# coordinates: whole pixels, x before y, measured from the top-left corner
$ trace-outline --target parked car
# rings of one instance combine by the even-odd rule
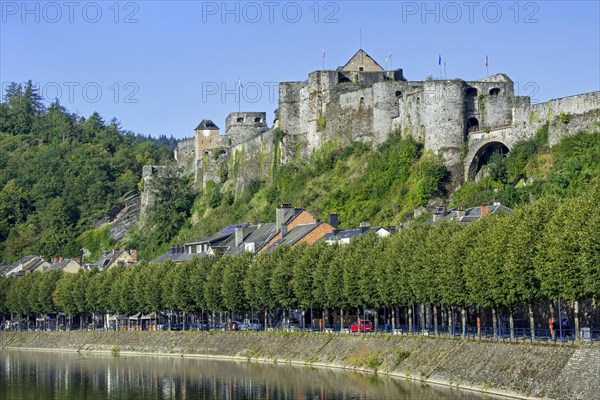
[[[298,330],[302,327],[300,323],[297,319],[293,318],[288,318],[290,319],[284,319],[276,324],[275,328],[279,330],[283,329],[288,330]]]
[[[371,332],[373,331],[373,327],[370,321],[365,320],[361,320],[359,321],[355,321],[355,322],[351,324],[350,328],[351,332],[355,333],[358,332]]]
[[[237,320],[232,320],[230,324],[230,328],[232,331],[236,331],[240,330],[240,326],[242,325],[242,322]]]
[[[239,330],[242,331],[249,331],[247,330],[255,331],[259,331],[263,330],[263,329],[262,325],[258,319],[254,318],[252,319],[247,319],[242,322],[239,326]]]

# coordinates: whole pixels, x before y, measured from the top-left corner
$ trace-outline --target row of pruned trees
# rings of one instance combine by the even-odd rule
[[[579,300],[598,299],[600,292],[600,214],[598,210],[600,187],[598,178],[583,195],[560,202],[549,196],[535,201],[508,215],[491,215],[466,226],[457,223],[427,224],[410,227],[387,239],[369,236],[354,240],[350,245],[332,246],[321,243],[311,247],[281,248],[273,253],[255,257],[249,254],[236,257],[205,257],[181,264],[143,264],[134,268],[115,268],[102,272],[94,271],[71,275],[56,273],[33,274],[21,279],[0,278],[0,315],[42,315],[60,310],[69,315],[88,315],[92,313],[147,313],[172,310],[193,314],[225,311],[270,310],[294,308],[323,310],[324,317],[370,309],[386,309],[396,325],[399,321],[398,306],[410,311],[413,305],[427,305],[433,316],[433,324],[437,327],[441,310],[453,306],[462,309],[463,327],[465,323],[465,309],[474,306],[487,308],[495,315],[498,309],[507,310],[512,329],[512,313],[515,307],[528,306],[531,326],[535,327],[533,304],[546,300],[553,301],[560,298],[574,303],[576,312]],[[575,330],[579,328],[575,312]]]

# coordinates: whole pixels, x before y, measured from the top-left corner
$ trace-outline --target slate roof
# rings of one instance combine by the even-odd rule
[[[174,253],[168,252],[153,260],[150,262],[157,264],[163,263],[170,260],[176,263],[191,260],[196,257],[203,257],[207,255],[203,253],[188,254],[190,253]]]
[[[3,276],[9,274],[17,276],[23,276],[25,270],[33,271],[41,265],[46,262],[42,257],[38,256],[29,255],[23,257],[14,263],[4,268]]]
[[[208,119],[203,119],[195,129],[196,130],[219,130],[219,128],[212,120]]]
[[[251,233],[244,238],[244,243],[237,247],[233,246],[230,247],[225,254],[230,255],[238,255],[242,254],[245,250],[245,243],[254,243],[255,250],[257,250],[264,246],[276,233],[275,227],[277,223],[273,222],[264,224],[258,225],[254,225],[250,227]]]
[[[219,246],[225,242],[233,236],[235,236],[235,227],[245,227],[249,224],[237,224],[235,225],[231,225],[226,227],[214,235],[207,238],[204,238],[196,241],[185,243],[184,246],[195,245],[197,244],[208,243],[212,246]]]
[[[369,227],[339,231],[335,233],[334,232],[326,234],[321,240],[328,241],[336,241],[344,239],[351,239],[355,237],[359,237],[365,235],[369,233],[377,233],[380,229],[384,229],[390,233],[390,234],[395,233],[395,228],[378,226]]]
[[[285,245],[292,246],[298,242],[315,229],[322,223],[316,222],[314,223],[297,225],[295,228],[290,231],[282,238],[277,241],[267,248],[264,252],[267,253],[271,253],[279,246],[283,246]]]
[[[348,238],[351,239],[355,237],[361,236],[365,233],[363,230],[359,229],[353,229],[349,230],[345,230],[339,231],[336,233],[332,232],[325,235],[322,239],[323,240],[339,240]]]
[[[32,271],[36,270],[39,267],[43,264],[47,262],[46,261],[39,257],[35,257],[34,259],[30,261],[25,265],[24,265],[23,269],[26,269]]]
[[[64,261],[59,261],[50,265],[47,270],[48,272],[56,270],[61,270],[65,268],[71,261],[74,261],[71,259],[66,258],[62,260]]]
[[[114,261],[124,253],[125,253],[125,250],[115,250],[114,252],[110,252],[106,251],[93,265],[97,266],[101,269],[105,269],[107,268],[114,263]]]
[[[0,275],[6,275],[7,272],[12,269],[12,265],[11,264],[1,263],[0,261]]]
[[[452,209],[444,212],[440,215],[440,219],[436,223],[443,221],[455,221],[459,222],[463,224],[467,224],[477,220],[481,219],[481,206],[470,208],[464,210],[464,215],[460,216],[458,215],[462,212],[457,209]],[[488,209],[488,215],[494,214],[511,213],[514,211],[512,209],[500,204],[487,205]],[[427,222],[433,223],[433,215],[427,219],[426,223]]]

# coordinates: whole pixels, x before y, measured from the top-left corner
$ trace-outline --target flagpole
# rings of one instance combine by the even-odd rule
[[[241,112],[241,80],[242,79],[238,78],[237,87],[238,85],[238,112]]]
[[[446,62],[446,59],[444,57],[444,79],[447,79]]]

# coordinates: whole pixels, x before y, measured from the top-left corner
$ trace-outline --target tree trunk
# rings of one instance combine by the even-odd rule
[[[268,316],[268,310],[269,309],[265,308],[264,313],[264,318],[265,330],[267,330],[268,325],[269,327]]]
[[[580,340],[580,329],[579,308],[579,301],[574,301],[573,303],[574,323],[575,337]]]
[[[511,340],[514,339],[514,321],[513,308],[509,306],[508,310],[509,314],[509,324],[510,336]]]
[[[183,327],[182,327],[185,332],[186,328],[186,320],[187,320],[186,316],[186,312],[184,310],[183,312]]]
[[[433,320],[434,332],[437,337],[438,334],[438,312],[437,305],[434,304],[433,307]]]
[[[493,333],[493,337],[497,337],[498,335],[497,315],[497,313],[496,308],[492,307],[492,321]]]
[[[340,311],[340,333],[344,328],[344,322],[343,324],[344,315],[343,308],[341,308]]]
[[[378,316],[379,318],[379,312],[377,311],[375,315],[375,324],[374,331],[377,332],[378,330],[379,320]]]
[[[534,315],[533,304],[532,303],[528,303],[529,323],[530,321],[531,337],[532,341],[535,340],[536,336],[535,331],[535,319]]]
[[[302,326],[302,331],[306,330],[305,329],[305,310],[303,309],[301,310]]]
[[[461,307],[461,313],[462,331],[462,336],[465,337],[466,337],[466,309],[463,305],[463,307]]]
[[[427,327],[426,320],[426,316],[425,312],[426,308],[425,309],[425,304],[420,304],[420,319],[419,317],[420,323],[420,327],[421,333]]]
[[[394,306],[391,311],[391,325],[392,333],[394,333],[396,320],[395,318],[396,316],[396,307]]]
[[[413,333],[413,319],[412,310],[412,306],[407,308],[409,309],[407,310],[408,314],[408,321],[410,328],[409,328],[411,333]]]

